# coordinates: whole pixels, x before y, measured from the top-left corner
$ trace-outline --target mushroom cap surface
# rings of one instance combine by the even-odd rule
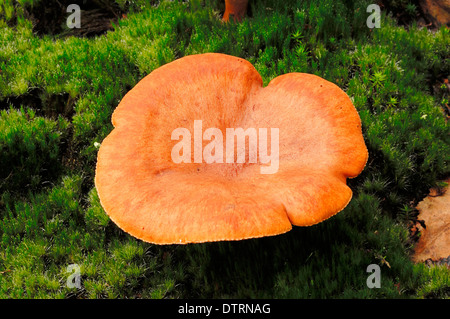
[[[281,234],[290,230],[293,226],[308,226],[321,222],[342,210],[351,201],[352,193],[345,180],[360,175],[369,157],[362,134],[360,118],[349,97],[336,85],[317,76],[303,73],[291,73],[279,76],[264,87],[261,77],[252,64],[243,59],[219,53],[207,53],[184,57],[155,69],[126,94],[112,115],[113,131],[102,141],[98,154],[95,182],[101,204],[108,215],[120,228],[143,241],[159,244],[180,244],[230,240],[239,240]],[[268,164],[260,163],[222,163],[173,163],[171,150],[178,141],[170,139],[175,128],[187,128],[193,136],[195,120],[202,120],[203,133],[207,128],[219,128],[225,134],[226,128],[279,128],[279,170],[273,174],[261,174],[260,168]],[[209,142],[203,140],[203,147]]]

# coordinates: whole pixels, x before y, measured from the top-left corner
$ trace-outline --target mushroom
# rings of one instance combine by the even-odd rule
[[[303,73],[291,73],[279,76],[263,87],[262,78],[250,62],[240,58],[218,53],[207,53],[184,57],[155,69],[126,94],[112,115],[113,131],[102,141],[98,154],[95,181],[101,204],[108,215],[120,228],[141,240],[157,244],[179,244],[248,239],[285,233],[292,229],[292,225],[307,226],[319,223],[341,211],[351,201],[352,193],[345,180],[360,175],[369,157],[362,134],[360,118],[349,97],[336,85],[317,76]],[[224,132],[229,128],[255,129],[278,128],[278,171],[268,174],[261,173],[261,168],[270,165],[258,155],[256,163],[248,161],[250,137],[243,150],[236,147],[235,154],[245,152],[245,162],[228,162],[219,158],[212,162],[194,158],[196,151],[206,150],[213,136],[206,134],[209,128]],[[186,142],[195,150],[189,155],[190,161],[173,161],[172,153],[179,140],[173,138],[173,132],[180,128],[185,132],[195,132],[193,140]],[[203,135],[195,134],[200,119]]]
[[[247,11],[248,0],[225,0],[225,8],[224,17],[223,15],[222,21],[227,22],[229,21],[230,17],[232,17],[234,21],[239,22],[243,19]]]

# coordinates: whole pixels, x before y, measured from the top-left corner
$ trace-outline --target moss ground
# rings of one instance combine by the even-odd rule
[[[56,32],[37,31],[32,12],[44,2],[38,0],[18,1],[0,0],[0,298],[225,298],[448,298],[450,293],[449,269],[412,263],[410,257],[415,242],[407,229],[415,217],[414,204],[449,174],[448,90],[444,82],[450,74],[450,31],[445,27],[432,31],[418,26],[414,19],[418,7],[398,0],[392,8],[407,6],[411,17],[404,26],[383,9],[380,28],[370,29],[366,26],[368,1],[329,1],[271,0],[250,2],[250,17],[239,24],[219,22],[223,1],[188,1],[95,1],[98,7],[120,14],[104,32],[79,38],[61,24]],[[180,246],[157,246],[142,242],[124,233],[111,222],[101,207],[93,182],[98,145],[111,130],[110,115],[124,94],[144,76],[159,66],[185,55],[205,52],[220,52],[242,57],[253,63],[267,84],[274,77],[287,72],[306,72],[316,74],[342,87],[352,99],[361,117],[364,136],[371,156],[363,174],[349,182],[355,196],[345,210],[325,222],[309,228],[296,228],[285,235],[238,242],[227,242]],[[366,284],[369,264],[379,264],[381,272],[381,289],[369,289]],[[70,264],[78,264],[81,276],[81,287],[69,288],[66,283]]]

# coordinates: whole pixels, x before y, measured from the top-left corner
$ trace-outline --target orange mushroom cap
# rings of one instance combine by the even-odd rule
[[[95,183],[102,206],[113,221],[123,230],[144,241],[159,244],[194,243],[227,240],[236,240],[281,234],[290,230],[292,225],[307,226],[321,222],[342,210],[351,201],[352,193],[345,179],[358,176],[367,162],[368,154],[362,134],[360,118],[349,97],[337,86],[315,75],[300,73],[291,73],[279,76],[263,87],[261,77],[252,64],[241,58],[215,53],[208,53],[183,57],[154,70],[128,92],[113,113],[112,122],[115,127],[102,143],[98,155]],[[273,174],[261,174],[260,168],[266,165],[259,160],[255,163],[194,163],[174,163],[170,153],[177,142],[170,138],[175,128],[185,128],[193,133],[195,120],[202,120],[202,133],[208,128],[217,128],[224,132],[228,128],[279,128],[279,152],[278,171]]]
[[[225,0],[225,11],[223,16],[222,21],[226,22],[230,21],[230,16],[234,21],[239,22],[245,17],[247,11],[248,1],[249,0]]]

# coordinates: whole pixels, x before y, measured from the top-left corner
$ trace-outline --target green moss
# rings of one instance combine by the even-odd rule
[[[0,185],[0,191],[16,191],[35,190],[56,177],[62,168],[60,151],[62,141],[65,136],[68,124],[64,119],[52,120],[37,116],[33,109],[26,109],[21,108],[20,110],[9,109],[0,112],[0,161],[2,164],[0,167],[0,178],[2,181]]]
[[[213,1],[206,6],[200,1],[128,1],[115,1],[128,15],[114,23],[114,30],[104,35],[90,38],[34,35],[32,23],[23,16],[23,8],[35,5],[39,1],[0,1],[0,271],[0,297],[7,298],[175,298],[179,297],[346,298],[448,298],[448,269],[412,263],[409,257],[412,247],[406,224],[414,215],[410,203],[423,197],[429,189],[450,173],[448,159],[450,151],[449,128],[442,112],[449,98],[445,88],[440,88],[450,69],[448,50],[450,38],[448,29],[444,28],[431,32],[412,23],[405,29],[383,11],[381,29],[366,28],[368,1],[269,1],[250,3],[250,17],[239,23],[224,24],[220,20],[223,1]],[[155,246],[136,240],[117,227],[102,209],[93,181],[98,146],[112,129],[111,114],[122,98],[140,79],[161,65],[183,56],[205,52],[220,52],[248,59],[261,74],[265,85],[278,75],[290,72],[307,72],[321,76],[343,88],[351,98],[361,117],[364,137],[370,154],[366,168],[360,176],[348,182],[354,193],[353,199],[346,209],[331,219],[310,228],[295,228],[285,235],[237,242],[226,242],[181,246]],[[381,270],[381,289],[369,289],[366,284],[369,264],[378,264]],[[81,274],[81,288],[67,288],[69,264],[78,264]],[[408,3],[390,1],[390,10],[406,10],[412,18],[416,9]]]

